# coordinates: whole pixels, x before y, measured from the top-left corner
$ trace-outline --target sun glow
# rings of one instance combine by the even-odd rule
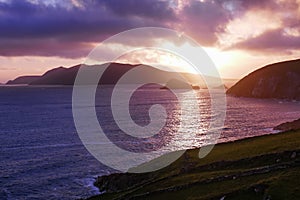
[[[225,77],[226,76],[232,76],[226,74],[232,66],[236,66],[237,63],[242,61],[247,55],[240,51],[223,51],[219,49],[215,48],[210,48],[204,47],[194,46],[188,43],[177,45],[171,42],[163,42],[161,45],[161,49],[138,49],[134,51],[128,52],[128,54],[124,55],[117,60],[118,62],[138,64],[142,63],[154,66],[160,66],[160,68],[164,68],[165,70],[181,72],[193,73],[197,73],[197,72],[186,59],[182,57],[171,51],[166,51],[163,49],[179,49],[186,52],[197,55],[197,52],[204,50],[219,71],[222,76],[225,71]]]
[[[235,64],[237,60],[237,58],[242,56],[242,53],[238,51],[223,51],[219,49],[215,48],[200,47],[196,46],[192,46],[191,44],[185,43],[180,46],[175,48],[180,48],[184,51],[189,52],[195,52],[199,51],[199,48],[203,49],[214,63],[216,67],[220,70],[225,69],[223,68],[229,67]],[[161,62],[168,63],[171,65],[176,65],[174,64],[180,65],[185,68],[188,64],[188,63],[178,56],[168,56],[170,57],[165,57],[163,61]],[[176,46],[172,43],[163,43],[162,47],[173,47]]]
[[[224,47],[229,47],[239,42],[241,42],[250,38],[256,37],[262,34],[267,31],[278,29],[282,26],[282,22],[279,16],[273,15],[272,11],[263,10],[250,10],[243,15],[239,18],[232,20],[226,25],[225,32],[218,34],[219,44]]]

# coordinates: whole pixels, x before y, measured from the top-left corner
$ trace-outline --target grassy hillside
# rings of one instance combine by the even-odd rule
[[[224,144],[217,145],[209,155],[203,159],[198,158],[199,149],[189,150],[179,159],[171,165],[159,171],[145,174],[116,174],[98,178],[97,184],[99,188],[108,192],[101,195],[90,198],[91,199],[227,199],[278,199],[300,200],[300,185],[297,183],[300,176],[300,160],[299,156],[300,150],[300,130],[296,131],[291,131],[273,135],[262,136]]]

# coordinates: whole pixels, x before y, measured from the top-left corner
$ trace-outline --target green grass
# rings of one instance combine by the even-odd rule
[[[226,199],[267,199],[269,196],[272,200],[277,199],[300,199],[300,187],[298,181],[300,174],[299,160],[300,144],[300,131],[291,131],[289,132],[246,139],[238,141],[216,145],[210,154],[202,159],[198,158],[199,149],[188,150],[184,155],[171,165],[159,171],[150,173],[151,180],[128,187],[123,188],[119,192],[106,193],[102,195],[93,197],[91,199],[174,199],[221,199],[224,195]],[[294,158],[290,156],[296,151],[298,155]],[[138,174],[135,176],[146,177],[150,177],[143,174]],[[268,169],[269,166],[273,167],[267,172],[262,169]],[[251,172],[260,172],[256,174],[248,174]],[[188,169],[182,170],[182,169],[189,165]]]

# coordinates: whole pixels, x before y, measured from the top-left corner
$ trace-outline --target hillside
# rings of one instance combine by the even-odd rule
[[[128,173],[120,174],[115,174],[99,177],[95,184],[104,194],[92,197],[89,199],[154,199],[201,199],[205,200],[212,199],[218,200],[223,199],[233,200],[240,199],[279,199],[298,200],[300,197],[298,179],[300,175],[299,155],[300,151],[300,130],[296,131],[290,131],[272,135],[268,135],[245,139],[238,141],[220,144],[217,144],[209,155],[202,159],[198,158],[199,149],[189,150],[180,158],[176,162],[165,168],[155,172],[140,174],[132,174]]]
[[[40,76],[21,76],[13,80],[9,80],[6,84],[29,84],[34,81],[40,78]]]
[[[240,97],[268,98],[274,98],[296,100],[300,100],[300,59],[296,60],[288,61],[268,65],[251,73],[242,79],[227,91],[228,94]]]
[[[37,76],[33,79],[27,79],[26,83],[22,82],[22,84],[37,85],[73,85],[76,78],[77,73],[81,66],[82,67],[91,67],[91,66],[81,65],[76,65],[74,66],[69,68],[61,67],[55,68],[48,71],[42,75],[41,76]],[[124,64],[115,63],[111,63],[111,64],[105,73],[106,75],[101,79],[101,83],[104,84],[111,84],[115,83],[118,79],[118,77],[122,76],[125,72],[135,67],[134,65]],[[25,77],[19,77],[14,80],[8,82],[7,84],[20,84],[20,78],[22,81]],[[93,66],[94,67],[101,67],[104,65],[96,65],[98,66]]]
[[[104,66],[104,65],[95,65],[91,66],[83,65],[77,65],[69,68],[61,67],[55,68],[51,70],[47,71],[47,72],[40,76],[36,76],[31,79],[27,78],[26,81],[20,81],[25,79],[25,77],[20,77],[8,82],[7,84],[18,84],[41,85],[73,85],[76,78],[77,73],[80,67],[91,67],[100,68]],[[139,65],[124,64],[118,63],[111,63],[102,76],[99,81],[100,84],[114,84],[127,72]],[[171,76],[174,72],[165,71],[146,65],[144,65],[147,69],[145,73],[140,76],[162,77]],[[201,85],[202,87],[206,87],[204,82],[198,75],[185,73],[180,74],[191,84]],[[131,84],[134,83],[138,83],[136,79],[131,80],[127,80],[129,81],[125,83]]]

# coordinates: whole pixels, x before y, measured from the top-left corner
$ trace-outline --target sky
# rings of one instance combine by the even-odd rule
[[[172,29],[190,36],[200,44],[214,62],[223,78],[241,78],[256,69],[268,64],[280,61],[300,58],[300,0],[153,0],[63,0],[23,0],[0,0],[0,82],[4,83],[21,75],[39,75],[52,68],[60,66],[69,67],[83,62],[88,54],[95,46],[111,36],[130,29],[144,27],[160,27]],[[141,53],[133,56],[127,56],[125,62],[135,63],[140,62],[146,62],[152,59],[153,62],[165,62],[171,64],[177,61],[171,57],[155,56],[147,57]],[[120,44],[103,52],[103,63],[106,55],[118,48],[135,45],[129,42],[126,44]],[[168,40],[164,45],[173,42]],[[150,40],[145,42],[155,42]]]

